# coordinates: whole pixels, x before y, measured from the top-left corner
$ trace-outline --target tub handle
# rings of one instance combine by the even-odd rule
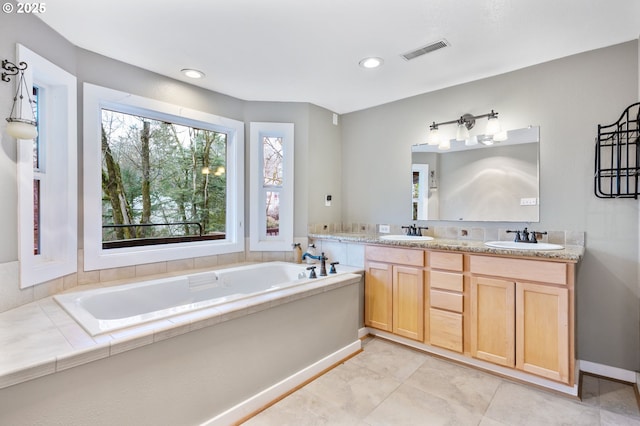
[[[315,273],[316,266],[311,266],[306,268],[308,270],[310,270],[309,277],[311,279],[317,278],[316,271]]]

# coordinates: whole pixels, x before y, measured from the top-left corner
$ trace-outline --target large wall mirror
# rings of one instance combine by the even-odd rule
[[[507,140],[489,145],[480,143],[467,147],[464,142],[451,141],[451,148],[446,151],[439,150],[437,145],[413,145],[412,150],[412,220],[539,222],[539,126],[507,131]]]

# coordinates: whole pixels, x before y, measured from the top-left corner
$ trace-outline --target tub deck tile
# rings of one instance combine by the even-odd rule
[[[221,322],[221,315],[220,311],[214,308],[211,308],[203,310],[194,312],[189,314],[184,314],[190,318],[190,330],[193,331],[218,324]]]
[[[104,358],[107,358],[110,354],[110,350],[109,345],[102,345],[100,346],[87,348],[81,351],[75,351],[71,353],[58,356],[56,360],[56,366],[55,371],[61,371]]]
[[[192,330],[190,328],[190,323],[186,322],[179,325],[168,320],[166,324],[162,324],[160,327],[154,328],[153,339],[154,342],[158,342],[164,340],[180,335],[187,333]]]
[[[114,339],[110,341],[110,354],[111,356],[134,349],[147,345],[152,344],[154,340],[153,334],[132,335],[133,334],[127,338],[128,337],[122,337],[118,339]]]
[[[20,383],[54,373],[56,370],[56,357],[51,357],[36,363],[32,364],[27,367],[18,367],[11,371],[3,372],[0,376],[0,388],[8,387]]]

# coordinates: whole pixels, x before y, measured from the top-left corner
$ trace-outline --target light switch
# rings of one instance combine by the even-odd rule
[[[332,198],[332,196],[330,195],[326,195],[325,198],[325,206],[331,206]]]

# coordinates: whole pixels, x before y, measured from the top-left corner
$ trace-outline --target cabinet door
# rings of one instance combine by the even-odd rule
[[[365,325],[382,330],[392,332],[392,282],[393,278],[391,265],[383,263],[371,262],[367,262],[365,266]]]
[[[568,288],[518,282],[516,288],[516,367],[524,371],[566,383],[569,379],[569,331]]]
[[[429,308],[430,320],[430,344],[461,353],[463,350],[463,317],[461,313],[457,313],[433,308]]]
[[[471,277],[471,354],[476,358],[509,367],[515,367],[515,283],[510,281],[478,277]]]
[[[424,287],[423,272],[421,269],[399,266],[393,266],[393,333],[409,338],[422,341],[424,333]]]

